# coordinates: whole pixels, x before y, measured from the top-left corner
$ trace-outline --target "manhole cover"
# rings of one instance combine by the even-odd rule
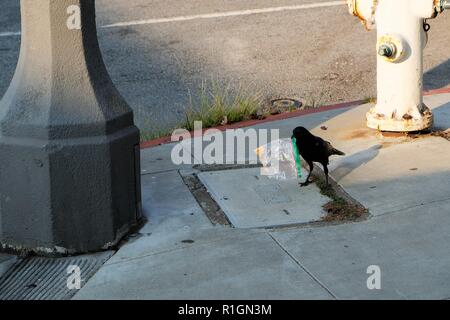
[[[276,99],[271,101],[273,109],[274,108],[275,108],[286,111],[291,110],[299,109],[302,105],[303,104],[299,101],[298,100],[285,98],[286,99]]]

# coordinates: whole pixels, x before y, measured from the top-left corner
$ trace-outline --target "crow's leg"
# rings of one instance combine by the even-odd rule
[[[323,166],[324,171],[326,178],[326,185],[328,188],[329,184],[329,173],[328,168],[326,164],[322,164]]]
[[[307,177],[305,182],[300,184],[301,188],[302,187],[309,185],[310,181],[311,180],[309,180],[312,173],[314,167],[313,162],[309,161],[308,160],[309,169],[310,167],[309,173]]]

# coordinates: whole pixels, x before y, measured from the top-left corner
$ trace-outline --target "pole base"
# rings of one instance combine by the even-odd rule
[[[139,141],[139,131],[135,126],[131,126],[110,135],[45,141],[37,139],[0,136],[0,152],[1,156],[0,169],[0,251],[24,253],[32,252],[39,255],[57,255],[78,254],[106,250],[116,245],[140,221],[139,174],[139,159],[136,151]]]
[[[372,108],[367,114],[367,125],[369,128],[376,129],[380,131],[399,132],[410,132],[426,130],[431,128],[433,124],[433,115],[431,111],[427,106],[423,105],[420,118],[416,118],[406,115],[399,119],[393,117],[380,114],[377,112],[376,107]]]

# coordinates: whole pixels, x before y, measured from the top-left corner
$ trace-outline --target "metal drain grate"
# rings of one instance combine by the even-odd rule
[[[70,276],[74,274],[67,273],[70,266],[75,266],[79,268],[82,287],[111,256],[114,252],[105,252],[100,254],[75,257],[61,258],[48,258],[32,257],[26,258],[15,263],[0,279],[0,300],[64,300],[69,299],[77,293],[78,289],[71,289],[67,286]]]

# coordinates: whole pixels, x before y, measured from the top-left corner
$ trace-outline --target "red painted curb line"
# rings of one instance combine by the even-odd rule
[[[269,122],[277,121],[310,114],[334,110],[337,109],[355,106],[365,103],[365,100],[360,100],[338,104],[316,108],[298,110],[274,115],[270,115],[263,119],[259,120],[248,120],[230,124],[213,127],[206,128],[202,130],[202,134],[206,131],[212,129],[216,129],[222,131],[230,129],[235,129],[252,126]],[[165,136],[157,139],[141,142],[140,147],[141,149],[145,149],[172,142],[171,140],[171,136]],[[194,136],[194,134],[191,130],[191,136]]]
[[[248,120],[226,125],[217,126],[203,129],[202,133],[211,129],[216,129],[222,131],[229,129],[235,129],[252,126],[269,122],[277,121],[317,113],[350,107],[354,107],[368,102],[365,100],[358,100],[349,102],[315,108],[298,110],[274,115],[270,115],[263,119],[259,120]],[[164,144],[171,143],[171,135],[147,141],[141,142],[140,147],[142,149],[150,148]],[[424,93],[425,96],[441,94],[446,93],[450,93],[450,87],[426,91]],[[192,131],[190,136],[194,136]]]
[[[450,93],[450,87],[446,87],[444,88],[434,89],[432,90],[424,91],[424,95],[426,96],[435,95],[439,94]]]

